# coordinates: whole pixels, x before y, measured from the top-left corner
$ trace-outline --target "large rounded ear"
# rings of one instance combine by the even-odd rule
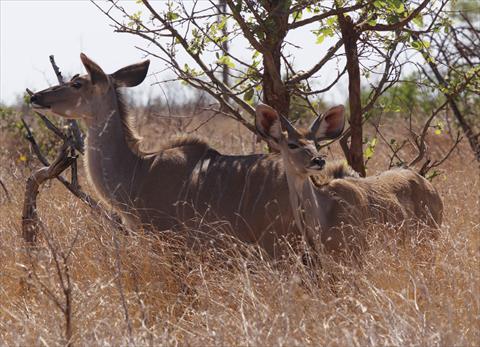
[[[81,53],[80,58],[90,77],[91,81],[93,85],[105,86],[108,85],[108,80],[107,76],[100,67],[100,66],[93,61],[89,58],[83,53]]]
[[[309,129],[310,131],[310,137],[316,142],[327,139],[334,139],[338,137],[342,134],[345,124],[345,118],[344,113],[345,109],[343,105],[339,105],[329,109],[326,113],[316,119],[311,125]]]
[[[276,144],[281,140],[282,134],[282,129],[280,117],[276,110],[269,106],[261,103],[257,105],[256,110],[255,124],[258,134],[264,139],[271,144]]]
[[[127,87],[133,87],[139,85],[145,78],[147,74],[150,62],[150,60],[147,60],[140,63],[130,65],[121,69],[110,75],[114,79],[116,84],[120,86]]]

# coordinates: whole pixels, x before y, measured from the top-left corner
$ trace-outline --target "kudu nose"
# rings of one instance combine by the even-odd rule
[[[311,163],[321,169],[326,165],[324,164],[326,164],[324,159],[320,157],[316,157],[311,160]]]

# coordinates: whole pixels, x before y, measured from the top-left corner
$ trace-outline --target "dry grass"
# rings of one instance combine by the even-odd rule
[[[165,234],[149,235],[114,235],[107,224],[94,218],[85,206],[55,182],[42,190],[39,210],[46,229],[38,249],[28,255],[21,240],[20,222],[24,180],[29,171],[4,156],[0,176],[12,194],[12,202],[7,203],[0,192],[0,345],[65,345],[65,318],[49,294],[53,294],[63,305],[65,297],[61,290],[54,256],[68,255],[68,268],[72,283],[73,343],[83,345],[174,345],[283,345],[287,346],[406,345],[478,346],[480,341],[480,201],[480,178],[478,167],[464,147],[442,166],[443,174],[434,182],[444,200],[445,218],[437,240],[420,245],[413,239],[400,245],[383,226],[375,226],[370,232],[369,248],[360,266],[330,263],[311,272],[293,256],[283,264],[275,265],[263,259],[254,247],[238,245],[228,252],[187,248],[180,237]],[[246,152],[252,149],[252,136],[240,136],[235,131],[237,137],[224,144],[227,152]],[[385,155],[380,147],[376,162],[371,162],[371,171],[385,166]],[[221,135],[213,140],[221,150]],[[48,248],[47,239],[54,247]]]

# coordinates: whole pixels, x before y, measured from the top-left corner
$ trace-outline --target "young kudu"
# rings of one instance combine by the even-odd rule
[[[256,108],[256,127],[260,135],[273,147],[279,151],[283,160],[288,183],[292,208],[297,226],[301,230],[308,245],[318,252],[321,248],[334,253],[341,251],[356,249],[362,244],[362,235],[358,234],[356,227],[364,225],[368,222],[390,223],[398,226],[405,222],[423,222],[433,227],[441,224],[443,207],[442,200],[433,186],[424,178],[409,169],[393,169],[372,177],[360,178],[349,168],[342,163],[327,164],[314,145],[322,140],[335,138],[341,135],[344,127],[344,106],[333,107],[321,117],[317,118],[308,130],[298,130],[286,119],[269,106],[261,104]]]
[[[141,83],[146,76],[149,65],[148,61],[125,67],[112,74],[107,74],[94,62],[82,53],[80,58],[88,74],[74,76],[70,82],[38,92],[31,97],[32,105],[37,108],[46,109],[63,118],[82,119],[87,125],[87,145],[85,167],[90,182],[101,199],[110,206],[116,209],[130,226],[140,226],[162,230],[173,229],[180,226],[197,226],[199,221],[225,222],[222,232],[231,233],[242,241],[260,244],[271,256],[277,257],[281,243],[275,242],[289,236],[301,236],[295,225],[288,197],[288,188],[282,163],[278,155],[258,155],[236,156],[222,155],[197,138],[188,137],[167,142],[155,153],[143,153],[139,148],[139,140],[130,124],[126,109],[119,92],[120,87],[133,87]]]

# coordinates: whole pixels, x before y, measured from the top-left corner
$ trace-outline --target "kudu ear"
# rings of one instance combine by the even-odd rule
[[[124,87],[133,87],[139,85],[145,78],[147,74],[150,62],[150,60],[147,60],[140,63],[135,64],[127,66],[121,69],[110,75],[115,81],[117,85]]]
[[[342,134],[345,124],[345,118],[344,113],[345,109],[343,105],[339,105],[329,109],[327,112],[317,118],[311,125],[309,129],[310,131],[310,137],[316,142],[328,139],[334,139],[338,137]]]
[[[265,104],[261,103],[257,105],[256,110],[255,124],[257,133],[271,145],[275,147],[277,143],[281,140],[282,134],[282,128],[280,116],[275,109]]]
[[[89,58],[83,53],[81,53],[80,56],[81,60],[89,75],[92,83],[94,85],[105,86],[108,84],[108,80],[107,76],[98,64],[97,64]]]

